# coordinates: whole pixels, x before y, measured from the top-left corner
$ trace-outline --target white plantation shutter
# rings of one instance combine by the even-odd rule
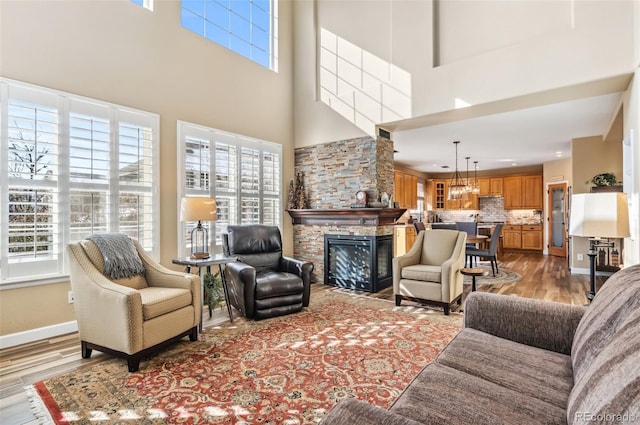
[[[65,274],[64,248],[69,242],[82,239],[94,233],[124,232],[139,240],[151,253],[157,239],[158,219],[152,209],[158,203],[154,179],[157,174],[158,116],[2,78],[0,84],[1,118],[0,195],[5,202],[0,203],[0,284],[30,284],[38,279],[58,277]]]
[[[182,189],[179,199],[185,196],[213,196],[217,201],[218,219],[210,232],[210,252],[221,252],[221,236],[229,224],[247,224],[258,223],[280,225],[282,217],[281,204],[281,146],[279,145],[184,122],[178,122],[178,135],[181,142],[178,152],[182,169],[178,171],[179,185]],[[195,223],[180,223],[178,230],[180,234],[178,250],[186,255],[190,252],[190,232]],[[198,176],[210,176],[214,177],[210,187],[197,183]]]
[[[118,143],[119,203],[118,219],[119,231],[127,234],[131,237],[138,240],[145,250],[152,250],[154,246],[155,222],[157,216],[154,212],[155,191],[154,182],[156,162],[154,156],[156,152],[154,144],[154,123],[148,116],[122,111],[119,115],[121,120],[118,129]]]

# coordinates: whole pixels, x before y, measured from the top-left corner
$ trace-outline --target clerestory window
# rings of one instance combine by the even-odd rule
[[[277,72],[277,53],[278,49],[277,24],[277,0],[181,0],[181,18],[182,26],[245,57],[267,68]]]

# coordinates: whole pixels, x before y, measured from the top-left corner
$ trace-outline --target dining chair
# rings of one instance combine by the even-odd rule
[[[417,235],[421,232],[420,231],[426,230],[425,224],[424,223],[419,221],[415,221],[413,224]]]
[[[501,232],[503,225],[502,223],[497,224],[490,238],[489,245],[487,249],[470,248],[466,248],[466,257],[469,261],[469,265],[473,265],[473,258],[475,257],[477,262],[477,257],[487,258],[490,260],[493,274],[494,278],[499,270],[498,271],[497,255],[496,255]]]
[[[473,221],[475,222],[456,222],[456,226],[457,230],[466,232],[468,236],[473,236],[477,235],[477,222]],[[477,244],[475,243],[469,243],[469,241],[466,245],[467,248],[477,248]]]

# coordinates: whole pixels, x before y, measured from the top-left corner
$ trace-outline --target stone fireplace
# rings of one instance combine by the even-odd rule
[[[362,137],[295,149],[295,174],[302,173],[308,202],[308,210],[290,210],[293,219],[294,247],[294,257],[306,259],[314,263],[313,282],[325,283],[324,259],[325,255],[324,234],[352,236],[382,236],[393,235],[393,221],[399,217],[398,212],[403,211],[384,208],[349,209],[355,201],[355,193],[361,189],[367,192],[370,200],[374,201],[384,192],[393,196],[393,141],[383,138]],[[307,218],[300,218],[308,213]]]

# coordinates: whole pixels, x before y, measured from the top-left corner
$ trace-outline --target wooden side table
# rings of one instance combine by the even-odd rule
[[[481,276],[486,276],[488,275],[488,271],[484,269],[480,268],[462,268],[461,270],[460,268],[460,273],[464,275],[471,276],[472,278],[472,291],[476,291],[476,277]]]
[[[212,265],[218,265],[221,276],[224,295],[228,313],[231,322],[233,322],[233,315],[226,281],[224,273],[223,266],[228,263],[237,261],[237,257],[231,257],[220,254],[216,254],[204,259],[196,259],[189,257],[185,257],[174,259],[173,258],[171,263],[185,266],[185,272],[190,273],[192,267],[197,267],[201,283],[201,299],[204,299],[204,274],[202,270],[205,267],[209,273]],[[202,320],[201,318],[199,327],[202,331]]]

